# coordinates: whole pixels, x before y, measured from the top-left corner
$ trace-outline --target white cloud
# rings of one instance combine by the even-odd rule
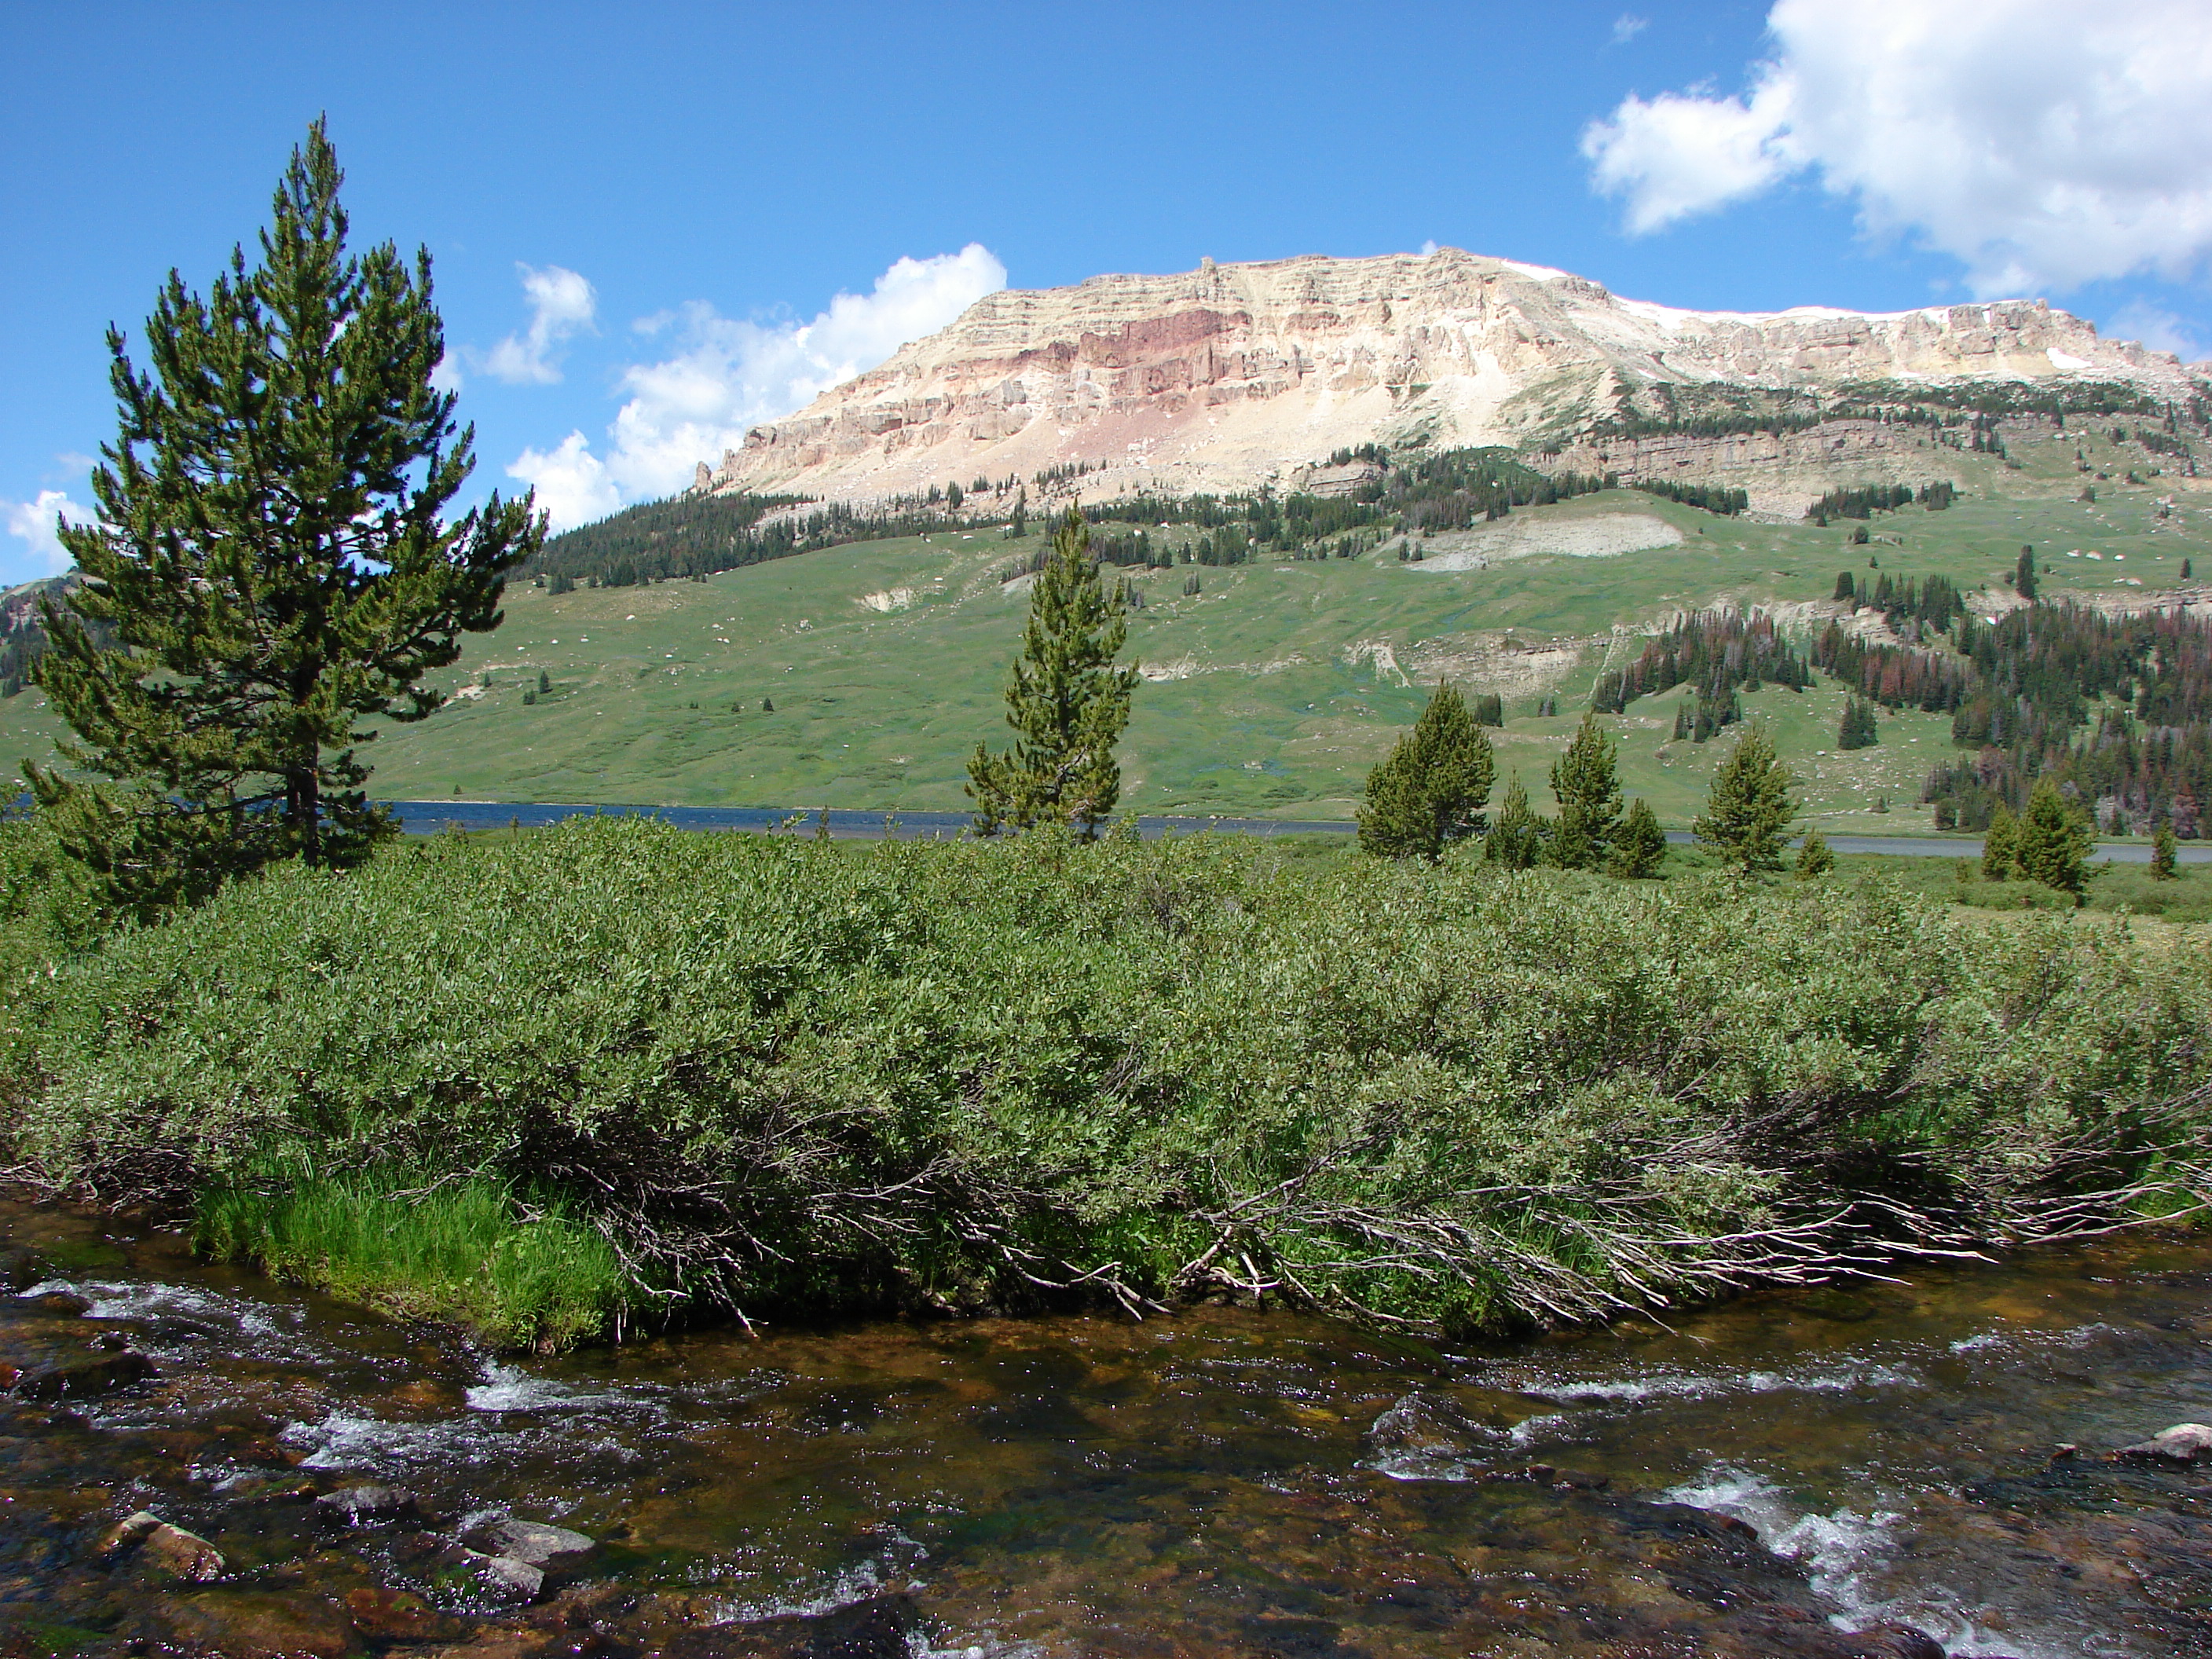
[[[2168,311],[2140,299],[2129,302],[2111,316],[2101,331],[2109,338],[2136,340],[2154,349],[2172,352],[2185,362],[2199,361],[2209,356],[2206,343],[2188,321]]]
[[[1616,46],[1625,46],[1650,27],[1650,19],[1625,12],[1616,19],[1612,27],[1612,44]]]
[[[536,490],[536,505],[548,514],[556,532],[610,515],[623,504],[605,465],[591,453],[584,434],[574,430],[550,453],[527,448],[506,469],[510,477],[521,480]]]
[[[1626,223],[1632,233],[1656,231],[1681,218],[1761,193],[1794,168],[1796,160],[1787,148],[1787,107],[1795,88],[1770,66],[1749,100],[1663,93],[1649,102],[1632,94],[1617,107],[1611,119],[1586,128],[1581,145],[1601,191],[1627,196]]]
[[[552,384],[560,381],[559,350],[576,331],[591,327],[595,321],[597,296],[590,283],[578,273],[558,266],[541,268],[517,264],[532,315],[525,333],[507,336],[486,353],[470,355],[475,368],[509,384]]]
[[[640,320],[640,334],[674,333],[673,355],[627,369],[620,382],[627,398],[610,429],[612,447],[602,462],[577,432],[550,453],[527,450],[507,471],[538,485],[556,530],[603,515],[624,501],[670,494],[690,484],[698,462],[718,463],[724,449],[740,447],[748,428],[799,410],[820,392],[878,365],[903,344],[945,326],[976,300],[1006,286],[1003,263],[978,243],[956,253],[896,261],[866,295],[840,294],[812,320],[762,323],[723,318],[702,302]]]
[[[1798,171],[1814,170],[1829,191],[1854,199],[1868,231],[1909,233],[1964,263],[1973,290],[1986,296],[2150,270],[2185,276],[2212,251],[2212,9],[2199,0],[2143,0],[2100,8],[2064,0],[1778,0],[1767,18],[1777,55],[1750,70],[1748,97],[1721,97],[1702,89],[1627,100],[1583,134],[1598,189],[1626,197],[1627,228],[1643,234],[1755,195]]]
[[[28,560],[19,557],[0,562],[0,582],[22,581],[63,574],[71,568],[74,562],[59,540],[56,527],[57,517],[64,518],[73,525],[92,523],[94,514],[70,499],[63,490],[42,490],[33,501],[25,503],[0,500],[0,515],[8,533],[27,544]]]

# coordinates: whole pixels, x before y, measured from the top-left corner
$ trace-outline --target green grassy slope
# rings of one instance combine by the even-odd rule
[[[1791,608],[1827,600],[1841,568],[1948,576],[1972,591],[1999,581],[2027,542],[2050,562],[2045,595],[2158,592],[2176,586],[2182,558],[2212,559],[2212,496],[2107,482],[2081,504],[2071,433],[2063,442],[2014,446],[2025,471],[1960,456],[1963,499],[1949,512],[1877,515],[1869,547],[1846,545],[1850,527],[1740,523],[1620,490],[1513,514],[1508,527],[1570,541],[1595,521],[1663,520],[1680,542],[1605,557],[1539,553],[1477,569],[1448,570],[1449,537],[1419,566],[1391,556],[1200,569],[1201,595],[1181,593],[1191,566],[1138,578],[1148,603],[1130,618],[1130,652],[1160,677],[1141,686],[1123,753],[1125,806],[1142,811],[1348,817],[1368,769],[1417,714],[1426,689],[1403,681],[1440,672],[1507,697],[1500,757],[1544,802],[1543,775],[1605,663],[1641,649],[1632,633],[1671,611],[1729,601]],[[1000,688],[1019,641],[1027,586],[998,575],[1041,544],[980,532],[834,548],[692,582],[548,594],[523,584],[512,590],[504,628],[471,647],[448,686],[483,686],[417,726],[388,728],[367,749],[380,796],[928,810],[963,807],[963,760],[977,741],[1004,742]],[[1818,822],[1831,830],[1925,830],[1929,813],[1913,804],[1929,764],[1950,754],[1948,716],[1884,715],[1881,746],[1846,757],[1832,751],[1842,697],[1824,684],[1802,696],[1771,688],[1745,701],[1772,720]],[[1641,700],[1616,720],[1625,783],[1671,824],[1686,824],[1727,743],[1671,744],[1672,696]],[[50,754],[56,727],[34,690],[0,703],[0,765]],[[2089,457],[2119,475],[2143,460],[2095,439]],[[2182,528],[2154,528],[2157,497],[2174,492]],[[533,707],[521,701],[542,668],[554,690]],[[1559,696],[1558,717],[1532,714],[1545,691]]]

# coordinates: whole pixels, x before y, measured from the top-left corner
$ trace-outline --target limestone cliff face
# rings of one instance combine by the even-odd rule
[[[743,448],[700,468],[700,488],[795,490],[822,499],[861,501],[1078,462],[1107,466],[1085,493],[1243,489],[1265,481],[1301,482],[1335,450],[1369,442],[1566,447],[1624,392],[1664,384],[1814,388],[1861,380],[2127,381],[2177,400],[2191,394],[2191,377],[2171,356],[2100,339],[2092,325],[2033,301],[1978,303],[1872,317],[1809,308],[1771,314],[1696,313],[1618,298],[1597,284],[1567,274],[1446,249],[1430,254],[1205,266],[1181,276],[1104,276],[1065,289],[1000,292],[976,302],[952,325],[822,396],[800,414],[749,433]]]

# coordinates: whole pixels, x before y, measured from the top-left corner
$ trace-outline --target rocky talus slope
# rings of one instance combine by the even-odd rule
[[[1069,289],[1000,291],[793,416],[750,432],[743,447],[698,469],[699,489],[798,491],[825,500],[875,501],[954,480],[1021,476],[1079,462],[1107,469],[1085,492],[1223,490],[1302,483],[1334,451],[1368,443],[1506,444],[1595,462],[1598,447],[1583,441],[1595,422],[1665,388],[1750,387],[1816,392],[1856,382],[2124,382],[2177,402],[2203,387],[2172,356],[2100,338],[2093,325],[2034,301],[1980,303],[1871,316],[1808,307],[1771,314],[1692,313],[1617,297],[1596,283],[1565,273],[1443,248],[1431,254],[1217,265],[1174,276],[1103,276]],[[1784,454],[1792,441],[1760,435],[1717,451],[1651,456],[1650,465],[1819,471],[1834,460],[1832,438],[1820,454]],[[1889,443],[1877,429],[1844,441],[1846,459],[1867,459]],[[1632,448],[1613,459],[1632,472],[1646,460]]]

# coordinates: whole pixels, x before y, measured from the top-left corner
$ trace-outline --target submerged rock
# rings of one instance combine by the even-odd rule
[[[596,1541],[586,1534],[550,1524],[506,1517],[488,1524],[477,1534],[486,1541],[489,1553],[540,1566],[556,1556],[586,1552],[596,1547]]]
[[[321,1495],[314,1500],[315,1510],[319,1518],[356,1526],[377,1522],[419,1519],[419,1508],[415,1496],[401,1488],[366,1483]]]
[[[2212,1425],[2195,1423],[2183,1423],[2169,1427],[2146,1441],[2120,1448],[2114,1455],[2125,1460],[2188,1465],[2212,1457]]]
[[[219,1551],[209,1540],[167,1522],[150,1511],[141,1510],[125,1518],[103,1535],[95,1551],[105,1560],[115,1561],[130,1555],[171,1576],[191,1583],[205,1583],[220,1577],[228,1564]]]
[[[349,1591],[343,1605],[356,1628],[374,1643],[465,1643],[475,1629],[467,1620],[432,1607],[416,1594],[383,1587],[362,1587]]]
[[[156,1376],[155,1367],[144,1355],[127,1351],[57,1362],[22,1372],[15,1378],[12,1390],[20,1399],[52,1401],[107,1393]]]
[[[21,1293],[40,1281],[46,1274],[46,1265],[37,1253],[25,1246],[13,1245],[0,1249],[0,1286],[12,1293]]]
[[[543,1589],[544,1575],[541,1565],[505,1555],[492,1555],[465,1549],[460,1552],[476,1569],[479,1582],[487,1587],[503,1587],[525,1601],[534,1600]]]
[[[1377,1417],[1366,1437],[1375,1453],[1375,1467],[1400,1478],[1441,1475],[1457,1478],[1479,1443],[1497,1441],[1496,1432],[1474,1421],[1449,1401],[1440,1396],[1418,1393],[1405,1395]]]
[[[362,1650],[362,1643],[348,1613],[320,1596],[279,1593],[222,1591],[196,1595],[160,1608],[158,1615],[175,1638],[224,1659],[344,1659]]]

